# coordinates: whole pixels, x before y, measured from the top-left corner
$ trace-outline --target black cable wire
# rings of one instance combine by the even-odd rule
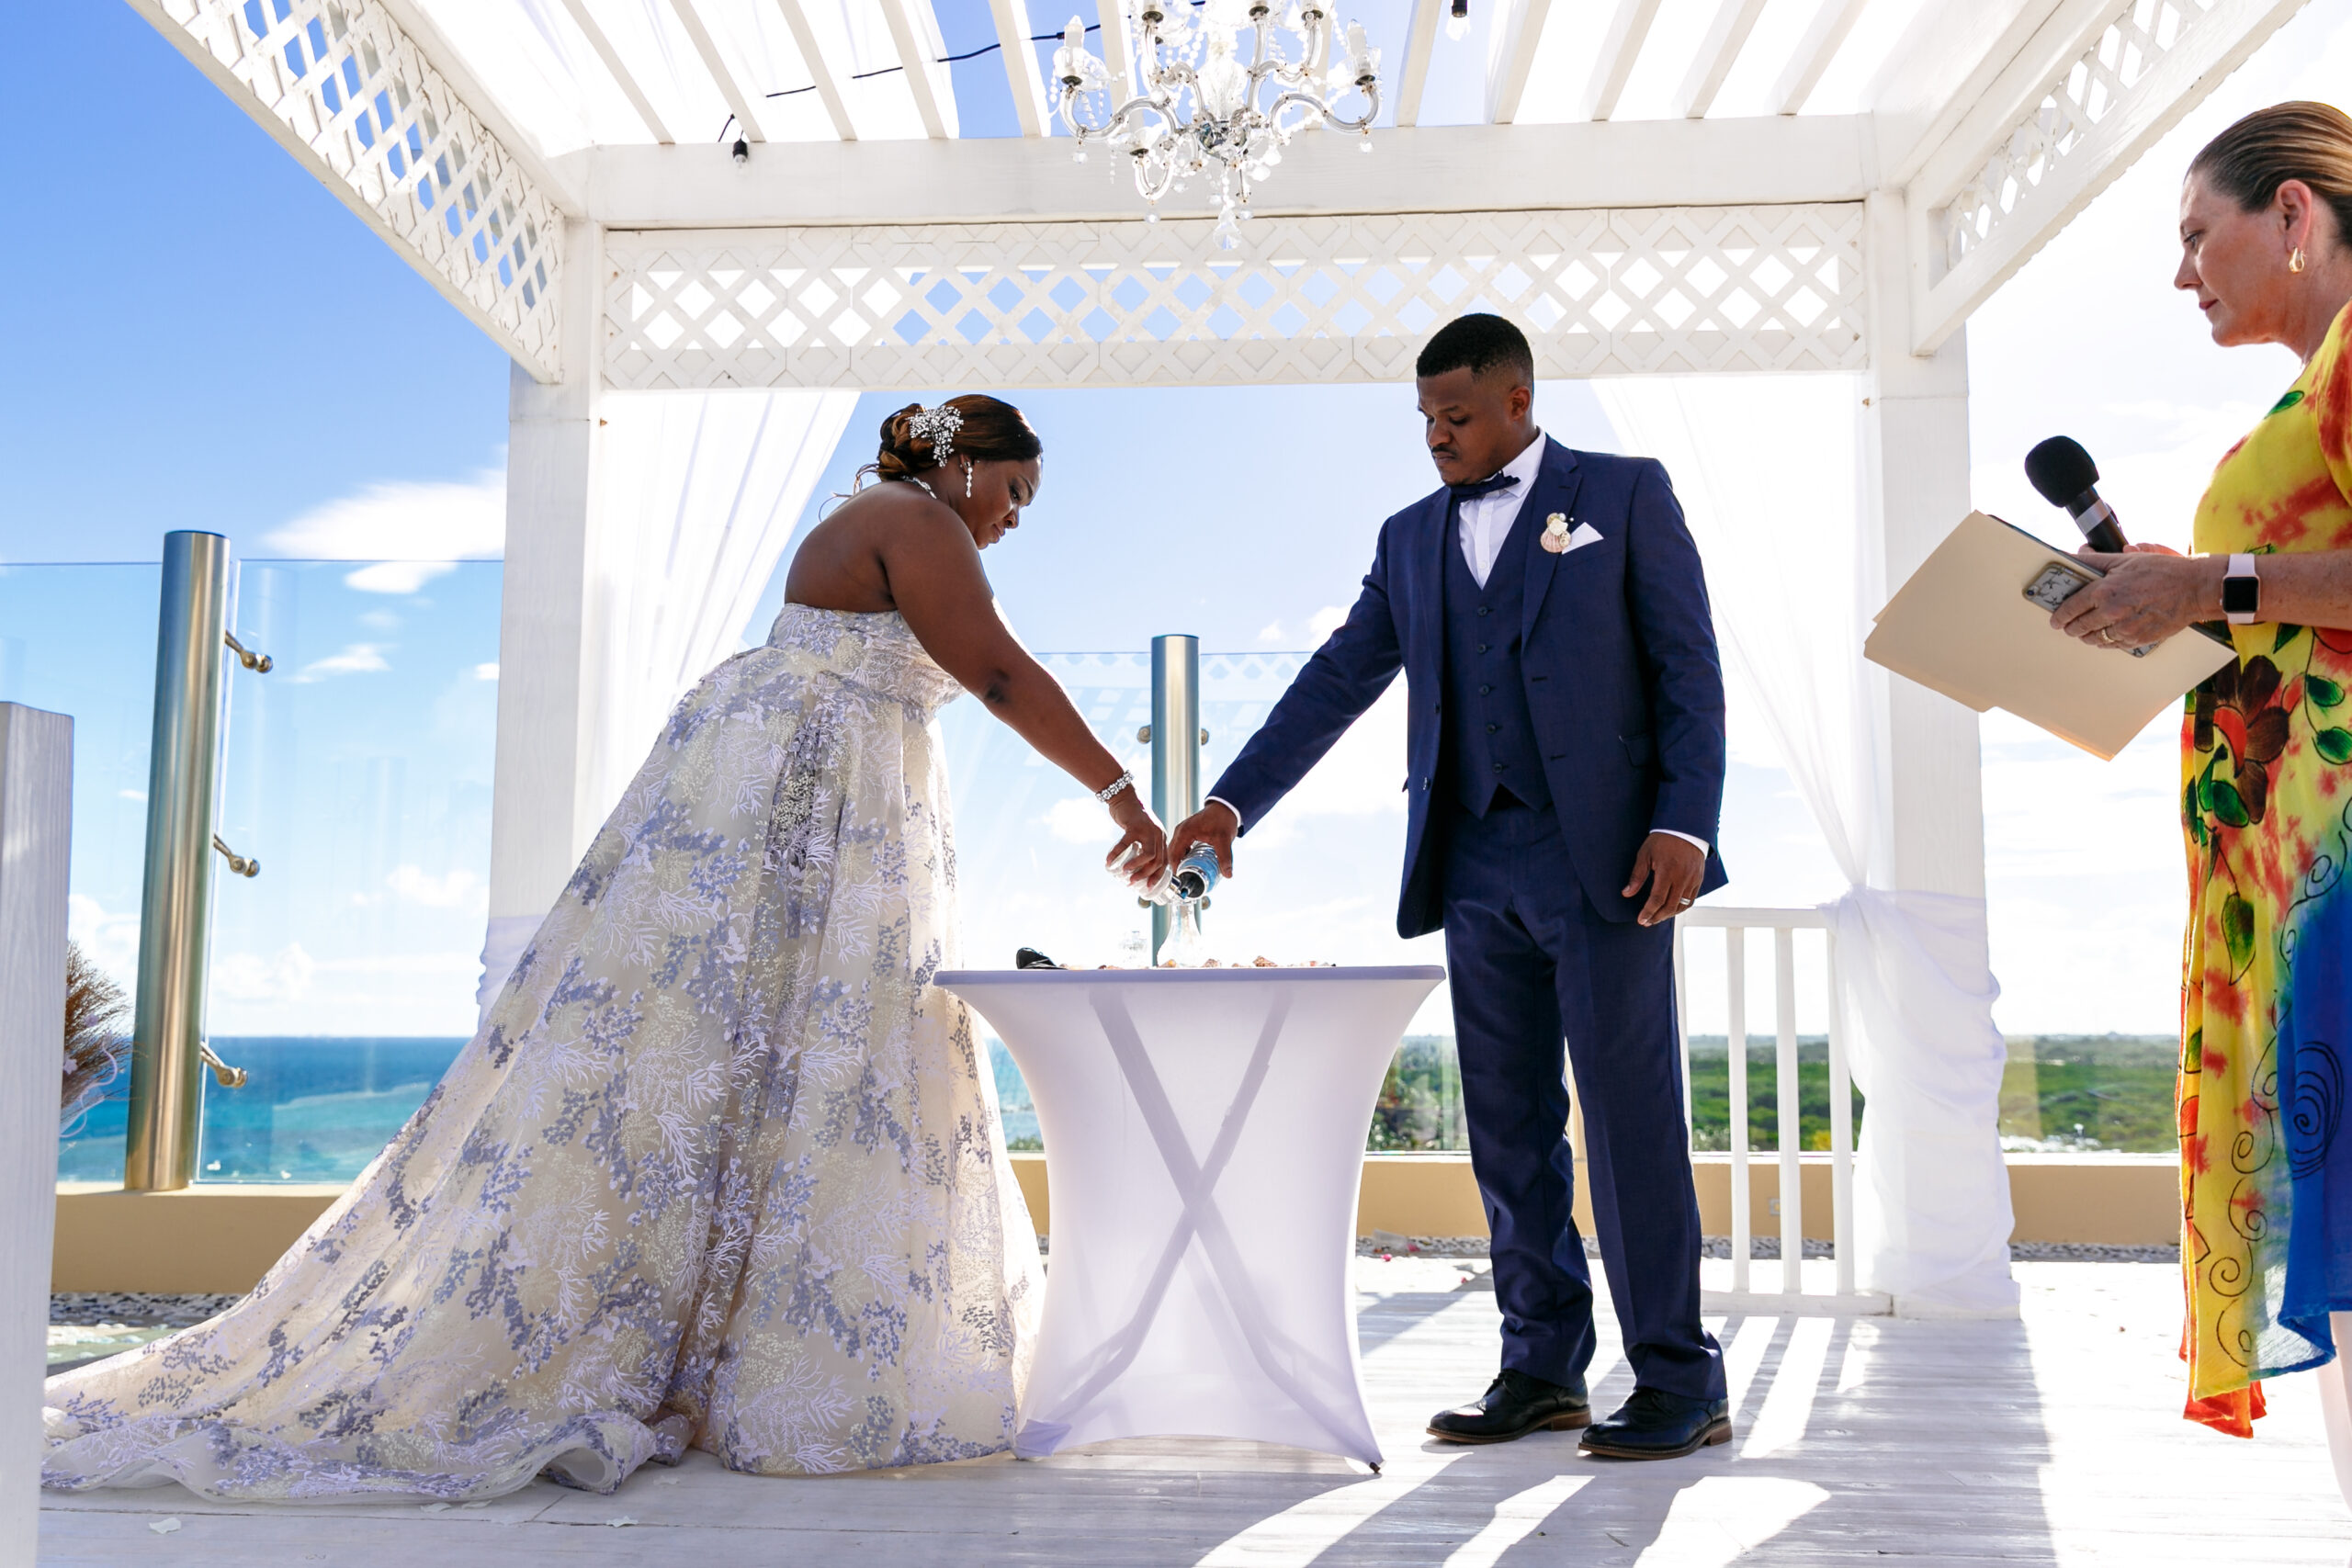
[[[1002,50],[1003,45],[1001,39],[966,53],[937,58],[933,63],[949,64],[966,62]],[[848,80],[860,81],[905,71],[905,64],[899,64],[851,74]],[[764,93],[763,98],[773,99],[817,91],[817,84],[813,83],[806,86]],[[1027,41],[1034,43],[1060,40],[1065,35],[1060,32],[1031,36]],[[724,142],[735,123],[735,117],[730,114],[715,141]],[[1083,31],[1090,33],[1100,31],[1101,23],[1086,26]],[[1197,8],[1207,4],[1207,0],[1188,0],[1191,6]]]

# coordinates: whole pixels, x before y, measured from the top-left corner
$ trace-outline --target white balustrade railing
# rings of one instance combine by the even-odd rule
[[[1700,906],[1679,917],[1674,940],[1674,968],[1687,1125],[1690,1122],[1691,1016],[1688,1002],[1686,932],[1694,928],[1722,929],[1725,934],[1726,1043],[1728,1062],[1729,1192],[1732,1290],[1737,1294],[1751,1291],[1750,1164],[1747,1041],[1747,940],[1749,931],[1770,930],[1773,942],[1781,1270],[1779,1294],[1803,1295],[1801,1269],[1804,1237],[1796,991],[1795,935],[1799,930],[1821,930],[1826,955],[1830,1186],[1835,1296],[1856,1296],[1852,1232],[1853,1155],[1851,1086],[1837,996],[1835,934],[1819,910]]]

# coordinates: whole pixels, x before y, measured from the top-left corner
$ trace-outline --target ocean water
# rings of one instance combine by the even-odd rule
[[[212,1040],[217,1054],[250,1075],[244,1088],[224,1090],[206,1073],[198,1180],[233,1182],[334,1182],[353,1179],[417,1110],[467,1042],[462,1038],[223,1037]],[[60,1180],[119,1181],[123,1166],[128,1090],[127,1074],[61,1143],[58,1174]],[[1008,1141],[1036,1147],[1037,1122],[1025,1085],[1001,1042],[988,1042]]]

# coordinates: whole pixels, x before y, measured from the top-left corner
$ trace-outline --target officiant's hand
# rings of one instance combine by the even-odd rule
[[[1693,903],[1704,876],[1707,853],[1689,840],[1669,833],[1654,831],[1647,835],[1638,852],[1632,874],[1622,896],[1635,897],[1646,882],[1650,892],[1636,918],[1645,928],[1678,915]]]
[[[1183,854],[1190,854],[1192,845],[1199,843],[1210,845],[1216,855],[1221,878],[1230,878],[1233,874],[1233,844],[1239,824],[1234,809],[1221,801],[1211,801],[1200,810],[1180,823],[1170,836],[1170,843],[1184,845]]]
[[[1157,884],[1169,867],[1169,839],[1156,817],[1143,802],[1139,790],[1130,785],[1107,803],[1122,836],[1105,858],[1106,867],[1133,886],[1148,888]]]
[[[2120,651],[2164,641],[2197,620],[2219,617],[2222,578],[2227,568],[2226,556],[2185,557],[2162,546],[2133,544],[2121,556],[2081,549],[2076,556],[2106,575],[2072,594],[2051,615],[2055,629],[2096,646]]]

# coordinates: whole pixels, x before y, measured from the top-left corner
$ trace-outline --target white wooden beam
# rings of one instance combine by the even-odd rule
[[[1854,27],[1869,0],[1823,0],[1774,88],[1770,99],[1777,113],[1790,116],[1801,112]]]
[[[667,144],[676,141],[608,37],[582,0],[562,0],[566,9],[655,141]]]
[[[1874,119],[1884,176],[1891,186],[1909,186],[1925,157],[1951,135],[1964,118],[1985,101],[1996,77],[2018,57],[2037,33],[2071,0],[1976,0],[1969,5],[1927,6],[1899,41],[1863,94],[1863,106]]]
[[[1126,18],[1125,0],[1096,0],[1101,33],[1101,50],[1114,80],[1114,104],[1140,92],[1140,79]]]
[[[2066,90],[2076,64],[2099,53],[2107,27],[2132,24],[2133,13],[2076,35],[2079,51],[2045,77],[2044,91],[2026,96],[2022,114],[1989,139],[1957,142],[1931,154],[1907,193],[1915,255],[1921,258],[1911,271],[1913,345],[1921,354],[1934,351],[1958,331],[1967,316],[2303,6],[2306,0],[2217,0],[2207,11],[2187,14],[2158,54],[2141,38],[2131,51],[2143,68],[2130,83],[2101,82],[2096,115],[2070,98],[2064,115],[2065,139],[2040,130],[2041,104]],[[2041,139],[2030,170],[2004,167],[2015,179],[2014,199],[1955,261],[1947,238],[1945,209],[1959,200],[1978,201],[1995,165],[2030,128]]]
[[[40,1473],[44,1446],[35,1411],[42,1404],[43,1374],[36,1359],[46,1339],[52,1258],[66,967],[74,721],[64,715],[0,703],[0,1562],[11,1568],[33,1568],[40,1510]]]
[[[408,42],[465,104],[467,109],[497,141],[514,164],[537,184],[551,203],[566,213],[578,210],[576,197],[554,170],[538,140],[507,112],[503,105],[472,71],[463,53],[452,45],[413,0],[371,0],[401,32]],[[153,0],[132,0],[133,8],[148,14]]]
[[[248,8],[233,0],[128,0],[131,6],[449,301],[543,383],[561,375],[556,304],[560,264],[551,239],[566,215],[587,205],[566,164],[508,146],[493,124],[494,105],[480,112],[382,0],[337,0],[337,28],[325,28],[319,1]],[[464,169],[469,202],[439,185],[443,159]],[[408,156],[413,141],[423,142],[423,156]],[[251,24],[257,14],[266,29],[256,37]]]
[[[599,474],[603,446],[604,231],[596,223],[577,220],[565,225],[565,378],[553,386],[512,377],[493,788],[485,998],[494,997],[541,919],[557,899],[611,803],[584,798],[597,752],[599,716],[604,712],[600,610],[610,594],[610,547],[600,525]]]
[[[1252,204],[1261,214],[1391,213],[1859,201],[1869,190],[1865,121],[1858,117],[1809,116],[1403,129],[1376,132],[1373,157],[1359,156],[1354,137],[1302,136]],[[790,179],[746,180],[716,144],[615,145],[582,150],[564,157],[600,222],[613,229],[698,229],[1033,220],[1140,220],[1144,208],[1131,188],[1023,138],[796,143]]]
[[[1448,0],[1413,0],[1404,62],[1396,78],[1396,106],[1394,124],[1402,129],[1417,125],[1441,19],[1448,8]]]
[[[697,8],[697,0],[670,0],[673,9],[746,140],[757,143],[767,140],[750,96],[737,81]]]
[[[1492,38],[1487,79],[1486,115],[1490,123],[1508,124],[1517,119],[1553,0],[1497,0],[1502,8]]]
[[[2041,19],[1984,79],[1975,95],[1962,106],[1948,132],[1911,160],[1915,171],[1903,183],[1918,199],[1912,204],[1926,209],[1939,208],[1982,170],[1988,156],[2007,141],[2019,123],[2031,116],[2059,81],[2098,44],[2119,11],[2116,0],[2059,0],[2043,10]]]
[[[1905,353],[1905,278],[1914,262],[1901,193],[1888,190],[1870,198],[1862,265],[1868,269],[1872,361],[1860,414],[1860,495],[1856,535],[1867,604],[1883,604],[1971,507],[1969,389],[1964,340],[1926,357]],[[1863,683],[1874,832],[1864,851],[1871,886],[1942,897],[1935,917],[1958,974],[1965,963],[1987,993],[1984,838],[1979,716],[1962,704],[1898,676]],[[1881,1137],[1860,1158],[1857,1183],[1939,1237],[1965,1235],[1973,1266],[1955,1275],[1950,1263],[1889,1244],[1868,1254],[1865,1283],[1896,1292],[1905,1311],[1993,1315],[2014,1309],[2018,1292],[1996,1239],[2010,1230],[2008,1179],[1996,1138],[1998,1074],[1978,1075],[1964,1096],[1891,1094],[1897,1135]],[[2001,1045],[1983,999],[1962,1008],[1914,1009],[1867,1039],[1867,1059],[1896,1086],[1920,1063],[1996,1057]],[[1844,974],[1884,960],[1867,950],[1838,953]]]
[[[959,127],[949,69],[938,62],[944,50],[930,0],[879,0],[920,117],[928,137],[935,141],[956,138]]]
[[[809,21],[802,0],[774,0],[791,32],[804,63],[813,76],[816,91],[841,141],[857,141],[854,125],[842,92],[849,76],[845,62],[831,57],[823,48]]]
[[[1704,118],[1751,33],[1769,0],[1721,0],[1714,18],[1701,43],[1674,103],[1673,113],[1683,118]]]
[[[1603,122],[1611,117],[1660,8],[1660,0],[1620,0],[1604,36],[1580,107],[1579,118]]]
[[[989,0],[989,7],[999,42],[1001,55],[1023,136],[1036,139],[1048,134],[1046,96],[1035,49],[1031,37],[1033,30],[1025,0]]]

